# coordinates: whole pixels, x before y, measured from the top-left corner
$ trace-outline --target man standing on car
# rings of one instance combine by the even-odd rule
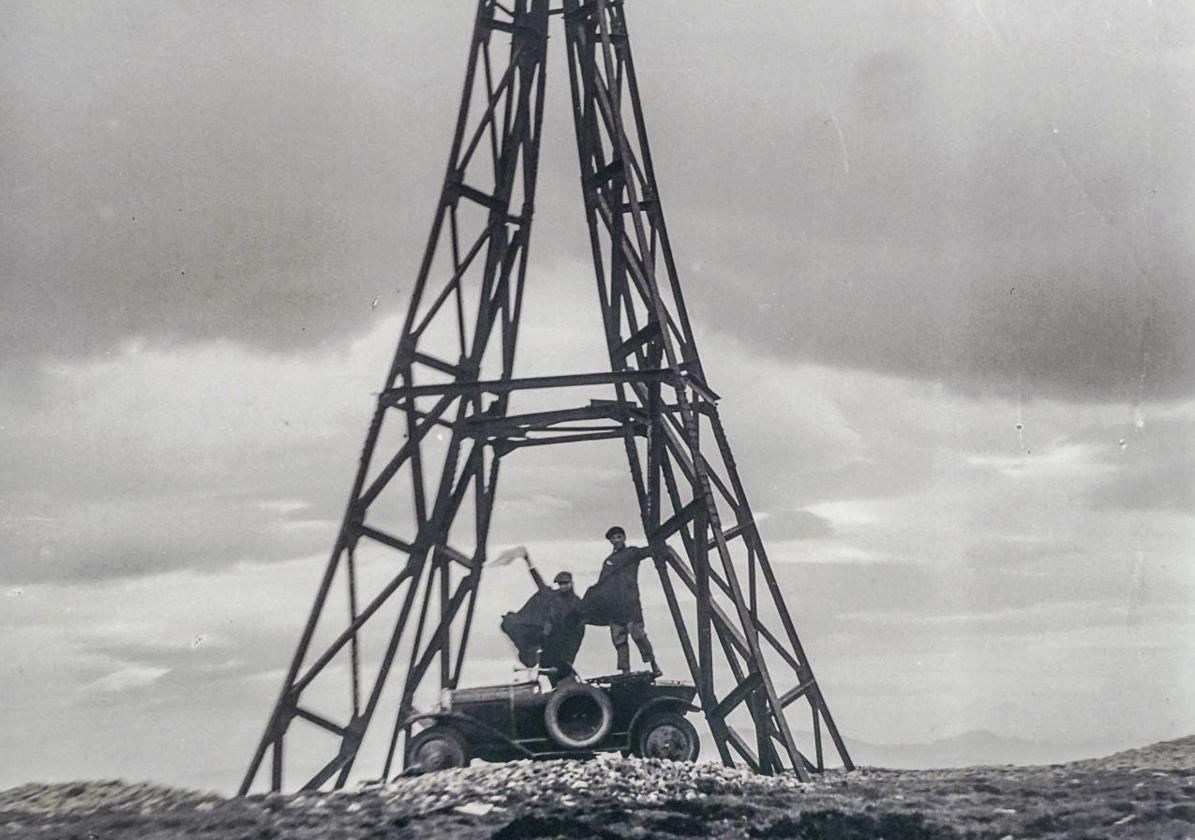
[[[581,600],[574,592],[572,574],[566,571],[559,572],[554,579],[557,588],[550,588],[532,563],[528,550],[519,546],[494,557],[486,566],[501,566],[522,556],[538,590],[517,612],[507,613],[502,617],[501,630],[515,643],[520,662],[527,667],[538,667],[548,675],[553,685],[559,681],[574,678],[573,664],[583,638],[585,627],[579,612]]]
[[[663,674],[656,662],[651,644],[646,634],[637,579],[640,562],[651,555],[651,548],[626,546],[626,532],[621,526],[612,526],[604,535],[614,548],[603,563],[598,580],[586,593],[582,602],[582,609],[589,624],[608,624],[617,656],[617,669],[624,674],[630,672],[630,661],[628,639],[634,641],[644,662],[651,666],[653,676],[657,677]]]

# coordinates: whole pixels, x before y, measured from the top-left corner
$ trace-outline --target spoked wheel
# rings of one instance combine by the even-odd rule
[[[466,766],[468,762],[468,752],[465,738],[455,729],[447,725],[437,724],[421,731],[412,738],[407,749],[406,767],[423,773]]]
[[[641,757],[681,761],[695,761],[699,753],[700,743],[696,729],[683,715],[672,712],[661,712],[651,716],[639,727],[636,754]]]

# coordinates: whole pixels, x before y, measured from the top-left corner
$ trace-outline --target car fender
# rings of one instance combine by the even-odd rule
[[[409,727],[416,723],[426,721],[449,721],[455,719],[451,714],[442,712],[432,712],[413,715],[406,718],[404,727]]]
[[[421,721],[451,723],[456,724],[458,729],[464,730],[464,734],[479,733],[501,741],[530,758],[534,753],[512,739],[482,722],[463,714],[450,711],[441,711],[414,715],[406,718],[406,727]]]
[[[645,716],[654,712],[668,709],[688,711],[700,711],[699,707],[674,697],[663,696],[654,698],[643,704],[635,713],[631,720],[628,730],[633,740],[639,724]]]

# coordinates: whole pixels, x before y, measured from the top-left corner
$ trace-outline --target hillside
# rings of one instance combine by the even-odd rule
[[[451,840],[596,837],[605,840],[652,837],[761,838],[939,840],[954,838],[1195,838],[1195,736],[1087,761],[1040,767],[984,767],[915,771],[867,768],[851,773],[831,772],[806,785],[790,777],[766,778],[712,764],[684,764],[606,757],[588,761],[549,761],[476,766],[331,794],[263,795],[234,800],[153,786],[105,782],[23,786],[0,792],[0,838],[74,837],[80,840],[206,838],[446,838]]]

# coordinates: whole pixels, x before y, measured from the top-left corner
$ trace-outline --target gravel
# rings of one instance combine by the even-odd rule
[[[715,793],[751,797],[766,793],[791,795],[813,789],[813,783],[801,783],[794,775],[768,777],[714,763],[695,764],[646,759],[616,757],[612,754],[602,754],[591,760],[514,761],[500,765],[479,765],[361,787],[379,797],[398,815],[422,814],[478,801],[505,809],[522,804],[534,797],[567,808],[584,799],[600,798],[649,806],[677,799],[692,799]]]
[[[588,761],[526,761],[474,766],[329,793],[267,794],[232,799],[149,784],[86,782],[54,785],[30,784],[0,792],[0,838],[184,840],[265,840],[330,838],[492,840],[577,837],[609,840],[686,837],[731,838],[793,837],[808,840],[952,840],[956,838],[1195,838],[1195,737],[1091,761],[1042,767],[987,767],[919,771],[864,768],[851,773],[831,771],[806,784],[791,776],[763,777],[715,764],[694,764],[604,756]]]
[[[223,800],[219,795],[198,793],[147,783],[131,784],[116,780],[56,784],[31,783],[0,792],[0,813],[19,814],[89,814],[101,809],[129,810],[146,813],[177,808],[193,808],[206,804],[210,806]]]

